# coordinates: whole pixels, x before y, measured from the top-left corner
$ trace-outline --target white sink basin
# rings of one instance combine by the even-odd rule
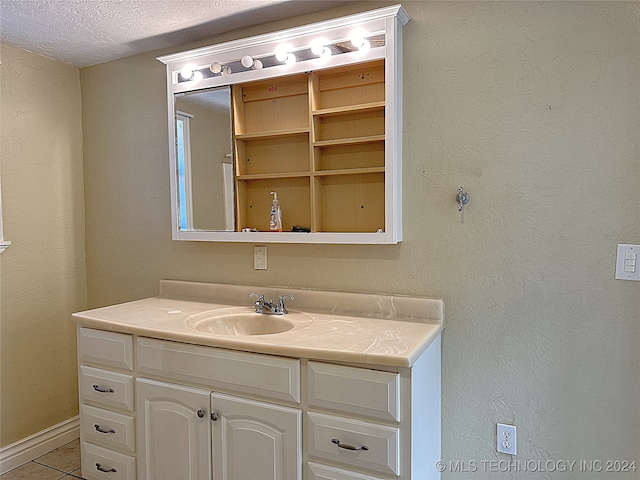
[[[196,314],[186,319],[186,326],[200,332],[221,335],[267,335],[280,333],[288,331],[297,326],[305,326],[311,323],[312,317],[300,312],[290,313],[282,316],[274,315],[258,314],[247,308],[241,307],[237,309],[230,309],[209,311]]]

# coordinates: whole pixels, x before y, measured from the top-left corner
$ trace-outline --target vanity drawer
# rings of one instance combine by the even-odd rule
[[[86,479],[91,480],[95,479],[124,480],[136,480],[136,461],[134,457],[109,450],[105,448],[97,446],[87,442],[82,442],[81,453],[82,476]]]
[[[345,418],[335,417],[317,413],[308,413],[307,419],[308,445],[308,452],[310,457],[320,458],[344,464],[373,470],[388,475],[399,475],[399,429]]]
[[[399,374],[346,366],[335,365],[309,361],[308,366],[308,387],[309,403],[311,407],[323,408],[390,421],[400,421],[400,378]]]
[[[219,387],[250,394],[299,403],[300,399],[300,361],[296,359],[225,350],[221,349],[139,337],[137,341],[138,369],[141,373],[183,382],[188,381],[210,387]]]
[[[132,371],[133,369],[133,337],[130,335],[92,329],[84,327],[79,327],[78,332],[78,348],[79,360],[81,364],[94,364]]]
[[[81,438],[110,447],[112,446],[133,452],[135,451],[135,421],[134,417],[117,413],[88,405],[81,405]]]
[[[319,464],[312,462],[308,462],[308,480],[384,480],[383,478],[362,473],[345,470],[331,466]]]
[[[99,369],[82,365],[80,369],[79,388],[82,401],[92,401],[103,405],[126,409],[130,411],[134,411],[134,381],[133,376]]]

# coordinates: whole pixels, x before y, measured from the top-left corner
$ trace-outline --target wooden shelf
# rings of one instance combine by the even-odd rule
[[[273,138],[283,138],[293,136],[309,134],[310,132],[310,128],[295,128],[297,129],[279,130],[262,132],[256,133],[236,134],[235,137],[236,140],[253,140]]]
[[[315,176],[326,176],[349,175],[359,175],[373,173],[385,173],[385,167],[372,167],[370,168],[357,168],[334,170],[315,171],[313,174]]]
[[[262,180],[267,179],[281,179],[292,178],[309,177],[311,172],[289,172],[283,173],[261,174],[239,175],[235,177],[240,181]]]
[[[371,135],[373,136],[368,136],[352,138],[347,138],[326,140],[322,140],[313,142],[313,147],[325,147],[354,145],[358,145],[383,142],[385,141],[385,135]]]
[[[313,116],[325,116],[340,115],[371,111],[379,111],[385,109],[386,102],[382,101],[378,102],[374,102],[363,104],[339,106],[340,107],[327,108],[313,111]]]

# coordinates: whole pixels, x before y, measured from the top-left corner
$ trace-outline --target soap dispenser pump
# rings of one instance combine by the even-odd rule
[[[282,218],[281,207],[278,201],[277,196],[277,192],[270,192],[270,194],[274,196],[271,209],[269,227],[271,232],[282,232]]]

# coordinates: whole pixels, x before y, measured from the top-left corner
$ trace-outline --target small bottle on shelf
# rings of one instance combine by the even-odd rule
[[[269,192],[274,196],[271,209],[269,227],[271,232],[282,232],[282,218],[281,207],[278,201],[277,196],[277,192]]]

